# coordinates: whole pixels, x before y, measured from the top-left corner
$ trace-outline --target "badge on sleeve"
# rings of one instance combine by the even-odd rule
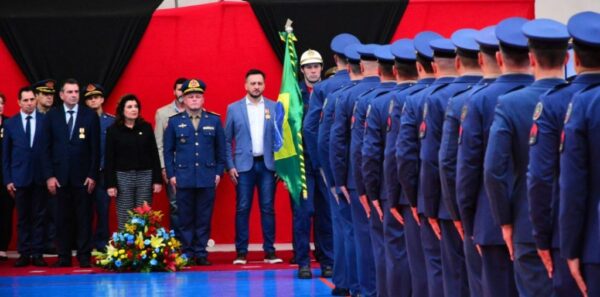
[[[543,104],[544,103],[540,102],[536,105],[535,110],[533,116],[533,120],[536,121],[539,119],[542,113],[543,109]]]
[[[364,126],[365,130],[368,126],[368,122],[367,120],[369,116],[371,109],[372,106],[369,103],[369,105],[366,112]]]
[[[538,125],[536,121],[539,119],[542,113],[543,109],[543,104],[544,103],[540,102],[536,105],[533,115],[533,122],[532,126],[530,130],[529,141],[529,145],[531,146],[536,144],[537,140],[538,131],[539,131]]]
[[[563,126],[563,130],[561,132],[559,148],[559,152],[562,153],[564,149],[564,146],[566,138],[565,132]],[[565,126],[566,125],[570,119],[572,111],[572,102],[570,102],[567,109],[564,121]]]
[[[328,102],[328,98],[325,98],[320,114],[319,121],[319,123],[321,123],[323,119],[324,115],[324,111],[326,107]]]
[[[463,123],[467,115],[468,109],[467,104],[463,105],[461,112],[461,115],[458,134],[458,144],[461,144],[462,140],[463,128]]]
[[[386,128],[386,132],[388,132],[391,130],[392,122],[392,114],[394,106],[394,100],[391,100],[389,106],[388,110],[388,114],[386,122],[387,126]]]
[[[425,137],[427,128],[426,119],[427,114],[428,110],[428,106],[427,103],[425,103],[423,109],[423,117],[421,123],[419,127],[419,138],[422,139]]]
[[[351,120],[351,128],[350,126],[351,130],[354,126],[355,120],[355,113],[357,108],[357,104],[355,101],[353,108]]]

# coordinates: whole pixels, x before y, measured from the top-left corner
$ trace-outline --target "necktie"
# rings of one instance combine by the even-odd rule
[[[200,120],[200,116],[196,115],[197,116],[192,116],[192,123],[194,127],[195,130],[197,130],[199,125]]]
[[[26,137],[29,143],[30,146],[30,148],[32,143],[31,138],[31,121],[32,117],[33,116],[29,115],[27,116],[26,117],[26,122],[25,129]]]
[[[69,140],[71,139],[74,122],[73,124],[73,117],[74,111],[72,110],[70,110],[66,112],[70,113],[69,114],[68,123],[67,121],[68,131],[68,136]]]

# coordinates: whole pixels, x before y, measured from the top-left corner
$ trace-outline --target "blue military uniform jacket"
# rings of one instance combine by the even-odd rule
[[[327,187],[334,187],[334,180],[330,162],[329,159],[330,130],[333,123],[336,103],[339,97],[343,96],[343,92],[351,88],[356,85],[359,81],[349,81],[338,89],[330,93],[323,104],[323,110],[320,119],[317,142],[319,163],[323,172],[324,177],[326,180]]]
[[[438,79],[444,84],[437,87],[425,100],[422,123],[420,130],[421,144],[420,155],[420,175],[419,180],[421,184],[420,188],[423,189],[424,205],[424,215],[427,217],[449,220],[450,216],[448,210],[443,204],[441,197],[442,192],[440,178],[438,156],[442,134],[442,129],[445,111],[447,107],[449,98],[457,93],[469,88],[480,80],[481,76],[462,76],[457,78],[447,77]]]
[[[45,181],[51,177],[56,177],[61,186],[84,187],[85,179],[89,177],[94,180],[98,180],[99,164],[99,154],[100,142],[99,119],[97,113],[83,105],[79,104],[71,135],[70,138],[63,104],[53,108],[46,114],[43,129],[42,141],[44,146],[43,150],[46,155],[43,160],[43,173]]]
[[[175,176],[178,188],[190,188],[215,187],[215,177],[222,174],[225,168],[226,157],[225,156],[225,140],[224,131],[219,115],[203,110],[201,116],[200,122],[197,130],[195,130],[188,112],[183,112],[170,117],[164,133],[164,156],[166,173],[169,179]]]
[[[370,105],[373,99],[382,94],[389,92],[396,84],[395,80],[388,82],[383,82],[376,86],[371,90],[364,93],[360,96],[356,104],[353,115],[354,120],[351,127],[351,141],[350,152],[354,178],[358,195],[366,195],[362,169],[363,169],[362,158],[363,137],[364,135],[366,119],[369,113]],[[375,199],[380,197],[371,197]]]
[[[538,119],[541,112],[539,101],[540,95],[557,85],[567,81],[559,78],[547,78],[538,80],[531,85],[499,97],[495,112],[494,120],[490,130],[489,139],[484,162],[484,180],[490,203],[493,218],[498,225],[513,225],[513,239],[515,243],[533,243],[532,229],[529,217],[529,206],[527,196],[526,174],[529,161],[529,143],[535,143],[537,135],[530,133],[534,117]]]
[[[499,96],[531,84],[534,80],[533,76],[526,74],[507,74],[500,76],[491,84],[473,93],[467,105],[466,114],[462,123],[462,132],[457,161],[457,200],[465,234],[473,237],[476,244],[495,245],[503,245],[504,243],[499,226],[492,218],[489,202],[484,186],[483,177],[483,162],[490,128],[493,120],[494,110]]]
[[[26,135],[22,117],[20,112],[11,118],[5,121],[2,134],[3,141],[2,146],[2,163],[4,186],[13,183],[17,187],[26,187],[34,184],[39,185],[45,185],[45,180],[42,173],[42,161],[44,153],[42,139],[43,128],[45,115],[35,110],[35,133],[32,147],[30,144],[30,140]]]
[[[99,117],[100,121],[100,169],[102,170],[104,167],[106,140],[107,128],[113,124],[115,120],[114,116],[106,113],[102,113]]]
[[[351,159],[350,152],[351,130],[353,119],[353,110],[360,95],[379,84],[379,77],[365,77],[353,87],[349,89],[340,96],[336,103],[334,119],[330,133],[330,161],[334,177],[335,187],[345,186],[349,189],[356,189],[355,180],[353,176],[353,171],[352,166],[355,164],[349,160]]]
[[[308,153],[312,167],[316,170],[320,167],[318,163],[317,141],[319,126],[319,122],[321,115],[324,102],[328,95],[335,90],[339,89],[342,85],[350,80],[349,75],[347,70],[339,70],[331,77],[314,85],[314,88],[309,100],[308,109],[307,113],[304,118],[303,125],[303,134],[306,150]]]
[[[438,87],[447,83],[431,78],[420,80],[421,83],[429,83],[430,85],[422,90],[407,97],[402,111],[399,132],[396,144],[396,158],[398,169],[398,175],[402,190],[410,205],[418,208],[419,213],[423,213],[423,193],[419,186],[419,154],[421,142],[420,133],[420,129],[422,125],[424,101],[430,93]]]
[[[600,74],[582,74],[574,78],[571,83],[557,86],[540,97],[543,109],[539,118],[534,121],[535,125],[531,132],[537,131],[537,140],[530,144],[528,174],[528,193],[530,208],[530,216],[533,227],[533,235],[538,249],[548,250],[552,248],[559,248],[558,212],[559,208],[559,186],[558,182],[560,170],[559,162],[561,147],[561,141],[565,117],[567,109],[573,95],[591,84],[600,82]]]
[[[559,218],[561,255],[568,259],[580,258],[582,263],[600,264],[600,225],[599,221],[600,191],[600,152],[600,84],[595,84],[583,90],[572,99],[572,111],[567,111],[564,128],[565,132],[564,146],[560,162],[561,169],[560,178],[560,203]]]
[[[390,205],[409,205],[407,198],[403,195],[401,185],[399,182],[397,162],[396,151],[396,144],[400,128],[401,117],[402,109],[404,108],[407,97],[420,91],[428,86],[428,84],[421,82],[417,82],[402,91],[393,94],[394,105],[392,110],[390,127],[386,137],[384,153],[384,186],[388,197],[391,201]]]
[[[465,105],[472,94],[495,80],[495,78],[483,78],[476,84],[456,94],[449,99],[442,130],[442,137],[438,154],[442,199],[451,219],[455,221],[461,220],[456,199],[456,166],[460,129],[463,111]]]
[[[405,82],[396,85],[388,92],[380,95],[372,100],[366,120],[365,133],[363,138],[362,155],[362,164],[363,178],[367,195],[371,199],[390,199],[387,184],[393,182],[398,183],[390,178],[397,177],[395,170],[395,156],[392,156],[394,160],[388,160],[388,168],[385,167],[385,151],[387,147],[387,141],[395,143],[395,138],[388,139],[388,135],[391,133],[393,122],[392,118],[394,110],[400,110],[396,105],[404,103],[405,95],[397,100],[398,94],[404,92],[414,86],[415,83]],[[392,171],[387,173],[386,169]]]

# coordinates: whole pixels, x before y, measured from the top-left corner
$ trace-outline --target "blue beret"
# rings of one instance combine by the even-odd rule
[[[570,18],[567,25],[568,31],[575,41],[586,45],[596,47],[600,47],[600,14],[595,12],[588,11],[582,12],[575,15]]]
[[[481,46],[498,49],[499,47],[499,42],[496,36],[495,29],[496,31],[496,26],[489,26],[482,29],[476,34],[475,39],[477,43]]]
[[[524,24],[528,22],[528,20],[524,18],[520,17],[512,17],[503,20],[497,25],[495,30],[496,36],[502,45],[510,46],[517,48],[528,48],[528,42],[527,38],[523,33],[522,28]]]
[[[97,95],[103,96],[104,98],[104,88],[99,84],[95,84],[91,83],[89,84],[88,84],[85,90],[84,97],[84,98],[88,99],[87,98]]]
[[[421,55],[430,59],[433,59],[433,51],[430,46],[428,42],[434,39],[444,38],[437,33],[430,31],[423,31],[416,35],[414,39],[414,46],[416,51]]]
[[[391,51],[391,46],[389,45],[382,45],[384,46],[379,46],[375,51],[375,56],[380,63],[385,63],[385,62],[389,63],[393,63],[395,58],[392,54]]]
[[[347,46],[351,44],[360,43],[360,42],[357,37],[351,34],[347,33],[343,33],[336,35],[332,40],[330,46],[332,51],[338,54],[344,54],[344,51]]]
[[[360,56],[357,50],[358,48],[362,46],[363,45],[359,43],[355,43],[349,45],[345,47],[343,54],[345,55],[349,62],[353,63],[357,63],[360,62]]]
[[[56,81],[52,79],[44,79],[46,80],[39,81],[33,84],[32,87],[35,91],[48,94],[55,94],[55,89]]]
[[[478,31],[474,29],[466,28],[468,29],[461,29],[454,32],[451,37],[452,42],[456,48],[461,50],[473,52],[479,52],[479,45],[474,37],[477,35]]]
[[[376,60],[375,54],[375,50],[380,46],[376,44],[366,44],[357,48],[357,52],[359,53],[361,61],[362,60]]]
[[[202,80],[196,79],[191,79],[186,81],[182,84],[182,88],[181,88],[183,95],[196,92],[199,93],[204,93],[206,89],[206,85]]]
[[[567,43],[570,38],[570,36],[565,25],[559,22],[553,20],[547,19],[536,19],[528,22],[524,24],[522,28],[522,32],[531,40],[542,41],[559,42],[563,42]]]
[[[395,57],[396,59],[410,61],[416,61],[416,57],[414,45],[413,41],[410,39],[400,39],[391,44],[390,48],[391,52]]]
[[[430,41],[429,44],[433,51],[435,57],[447,57],[445,58],[454,57],[456,54],[456,49],[454,45],[451,41],[450,39],[444,38],[438,38],[440,39],[435,39]]]

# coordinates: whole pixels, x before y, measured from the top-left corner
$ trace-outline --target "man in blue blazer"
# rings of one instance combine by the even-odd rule
[[[46,210],[46,204],[43,185],[44,181],[41,173],[42,151],[41,137],[44,115],[36,110],[36,102],[33,90],[28,87],[20,88],[18,103],[20,107],[19,113],[6,122],[4,129],[2,164],[4,182],[10,195],[15,197],[18,215],[18,249],[20,256],[13,266],[18,267],[24,267],[31,263],[36,266],[47,266],[42,256],[44,248],[44,221]]]
[[[77,257],[81,267],[90,267],[92,208],[92,199],[90,194],[94,189],[99,168],[99,117],[93,110],[79,104],[79,86],[77,80],[69,79],[62,84],[59,95],[64,104],[51,109],[46,115],[46,119],[43,129],[43,152],[47,153],[43,163],[43,175],[50,193],[57,202],[57,228],[58,250],[59,259],[53,266],[60,267],[71,267],[71,254],[72,238],[76,237]],[[75,217],[75,224],[71,223],[71,216]],[[74,225],[76,230],[72,230]]]
[[[273,131],[275,116],[275,102],[263,97],[265,86],[265,75],[261,70],[251,69],[246,74],[245,82],[246,96],[240,100],[229,105],[227,109],[227,115],[225,128],[226,146],[226,164],[229,175],[236,188],[236,246],[237,256],[233,264],[246,264],[246,255],[248,251],[248,235],[249,217],[255,188],[258,189],[259,203],[264,242],[265,262],[271,264],[283,262],[275,254],[274,243],[275,235],[274,197],[276,185],[273,144]]]

